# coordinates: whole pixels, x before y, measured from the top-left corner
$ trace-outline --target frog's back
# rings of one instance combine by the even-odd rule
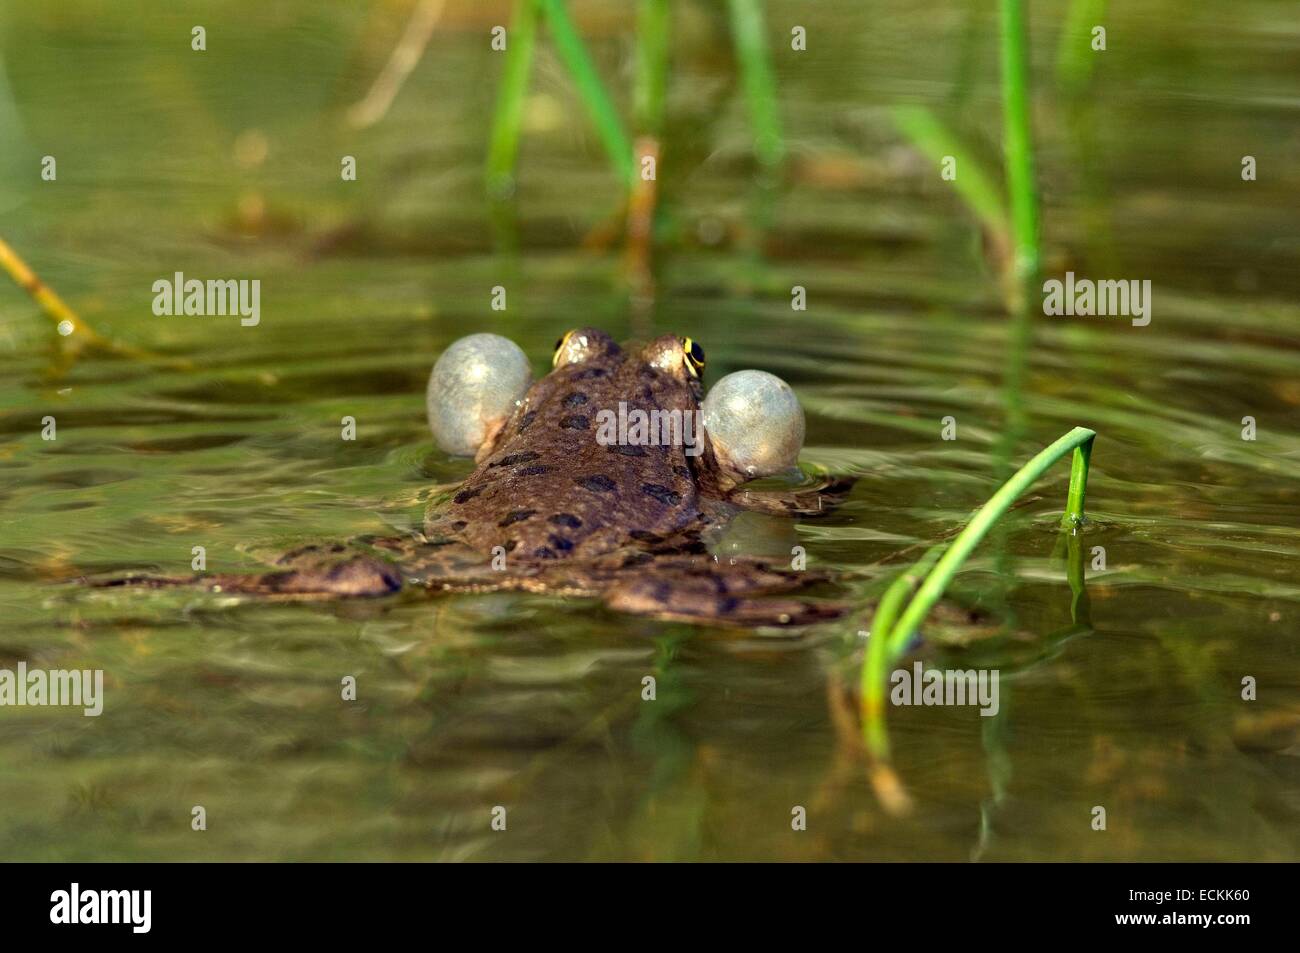
[[[645,541],[680,530],[700,518],[696,489],[685,448],[680,440],[673,445],[645,445],[597,439],[606,410],[617,420],[622,402],[625,417],[634,410],[693,412],[696,408],[689,392],[662,371],[619,354],[603,361],[562,366],[534,385],[506,425],[499,445],[477,468],[443,510],[437,531],[457,537],[484,554],[500,546],[515,559],[538,560],[596,556],[634,540]]]

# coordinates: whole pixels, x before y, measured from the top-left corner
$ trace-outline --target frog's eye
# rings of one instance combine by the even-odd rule
[[[552,360],[552,366],[554,367],[558,365],[563,348],[570,338],[575,332],[572,329],[556,340]]]
[[[705,353],[699,343],[688,337],[683,337],[681,341],[684,357],[684,363],[690,373],[695,377],[700,377],[705,367]]]

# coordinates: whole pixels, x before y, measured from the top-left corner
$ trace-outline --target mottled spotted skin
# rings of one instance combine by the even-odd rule
[[[656,366],[655,360],[681,346],[675,337],[663,337],[638,350],[626,351],[600,332],[590,330],[584,358],[561,365],[535,384],[499,433],[499,438],[442,512],[428,523],[429,536],[449,536],[485,554],[500,546],[515,560],[589,559],[619,549],[646,533],[665,538],[704,520],[692,461],[683,446],[602,446],[597,440],[597,420],[602,409],[617,414],[620,400],[631,409],[695,412],[700,401],[700,386],[679,361],[663,361],[674,371]]]
[[[362,540],[365,547],[309,546],[278,559],[276,571],[257,576],[210,575],[183,580],[150,578],[119,581],[139,585],[198,584],[229,592],[295,598],[386,595],[404,587],[464,593],[508,589],[599,598],[616,611],[732,626],[801,625],[839,616],[846,606],[784,596],[825,578],[815,572],[796,572],[758,560],[713,558],[706,537],[741,509],[812,517],[828,511],[849,492],[852,480],[787,494],[760,493],[740,488],[720,472],[706,443],[701,454],[689,456],[684,446],[603,446],[597,439],[598,414],[625,402],[627,409],[697,412],[701,398],[700,382],[687,368],[679,338],[668,335],[626,350],[597,329],[583,329],[569,334],[555,370],[535,383],[478,454],[476,468],[462,484],[437,502],[419,536]]]

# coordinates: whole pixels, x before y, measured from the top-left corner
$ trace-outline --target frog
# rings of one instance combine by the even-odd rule
[[[799,627],[841,618],[850,608],[840,600],[808,597],[807,589],[834,581],[828,573],[756,556],[718,553],[711,544],[738,513],[755,512],[790,521],[825,517],[848,499],[854,477],[826,475],[771,490],[749,487],[755,474],[704,428],[688,426],[701,418],[705,356],[700,342],[673,333],[622,345],[597,327],[571,329],[557,341],[550,371],[530,385],[509,409],[484,422],[472,470],[462,482],[436,494],[420,528],[399,536],[365,536],[351,542],[302,546],[278,558],[270,572],[247,574],[209,573],[181,578],[132,576],[105,583],[149,587],[192,586],[232,595],[297,600],[391,597],[411,590],[442,594],[510,591],[599,600],[612,611],[658,619],[732,627]],[[639,411],[653,420],[686,422],[664,441],[615,439],[614,418]],[[798,443],[802,444],[803,416],[798,410]]]

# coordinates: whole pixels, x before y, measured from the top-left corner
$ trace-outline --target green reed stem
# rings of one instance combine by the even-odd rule
[[[889,648],[888,636],[907,598],[926,575],[943,552],[943,544],[930,548],[916,563],[893,581],[882,598],[873,619],[860,680],[860,693],[863,715],[864,737],[869,753],[882,761],[889,757],[888,737],[884,722],[886,685],[888,681],[886,670],[893,661]]]
[[[1023,0],[1000,0],[1002,87],[1004,135],[1004,163],[1011,212],[1012,238],[1011,262],[1003,283],[1011,320],[1005,364],[1004,391],[1007,413],[1007,446],[1026,429],[1027,423],[1023,402],[1024,383],[1033,330],[1033,311],[1037,300],[1040,265],[1038,206],[1030,111],[1028,31]]]
[[[593,121],[602,144],[615,171],[628,187],[632,184],[635,172],[635,161],[632,144],[615,107],[562,0],[538,0],[561,59],[573,78],[579,93]]]
[[[661,135],[664,116],[667,82],[668,47],[670,35],[670,10],[668,0],[639,0],[637,15],[637,50],[633,100],[634,104],[635,128],[637,134]]]
[[[785,149],[777,105],[776,87],[770,59],[762,10],[760,0],[728,0],[735,47],[743,86],[754,131],[755,154],[760,165],[770,176],[780,169],[784,157]]]
[[[1029,460],[990,498],[946,549],[941,545],[930,548],[915,565],[891,584],[877,610],[863,664],[861,687],[864,738],[869,753],[882,760],[888,758],[888,744],[884,726],[886,670],[905,651],[909,639],[940,598],[969,555],[1018,497],[1068,452],[1073,452],[1070,483],[1063,526],[1077,526],[1082,523],[1092,443],[1096,435],[1091,429],[1076,427]],[[916,585],[917,578],[922,580],[910,602],[902,609],[902,602]]]
[[[1071,465],[1071,477],[1066,512],[1062,522],[1063,527],[1076,528],[1083,523],[1087,484],[1093,442],[1090,438],[1074,448]]]
[[[902,613],[889,636],[892,651],[901,651],[928,612],[939,599],[966,559],[995,523],[1026,490],[1048,469],[1066,453],[1094,440],[1095,432],[1086,428],[1076,427],[1035,456],[1010,478],[976,514],[968,525],[954,540],[922,583],[912,601]],[[1066,519],[1076,525],[1084,519],[1082,508],[1090,454],[1076,454],[1067,502]]]
[[[1101,25],[1106,13],[1107,0],[1072,0],[1067,11],[1066,20],[1061,32],[1057,54],[1056,75],[1058,85],[1063,92],[1072,97],[1081,93],[1091,76],[1098,54],[1091,46],[1092,39],[1091,32],[1093,27]]]
[[[518,0],[509,31],[503,73],[491,133],[487,160],[486,179],[489,198],[501,199],[513,195],[524,101],[527,93],[529,73],[536,40],[538,12],[537,0]]]
[[[1001,50],[1005,162],[1013,232],[1014,268],[1017,290],[1026,300],[1036,282],[1039,268],[1039,227],[1034,155],[1030,126],[1028,36],[1023,0],[1000,0],[1002,37]]]
[[[957,192],[992,235],[1010,245],[1011,228],[1002,189],[995,176],[985,167],[951,127],[933,110],[924,106],[900,106],[893,109],[892,114],[895,124],[914,146],[938,167],[946,156],[953,156],[959,164],[959,175],[951,182]]]

